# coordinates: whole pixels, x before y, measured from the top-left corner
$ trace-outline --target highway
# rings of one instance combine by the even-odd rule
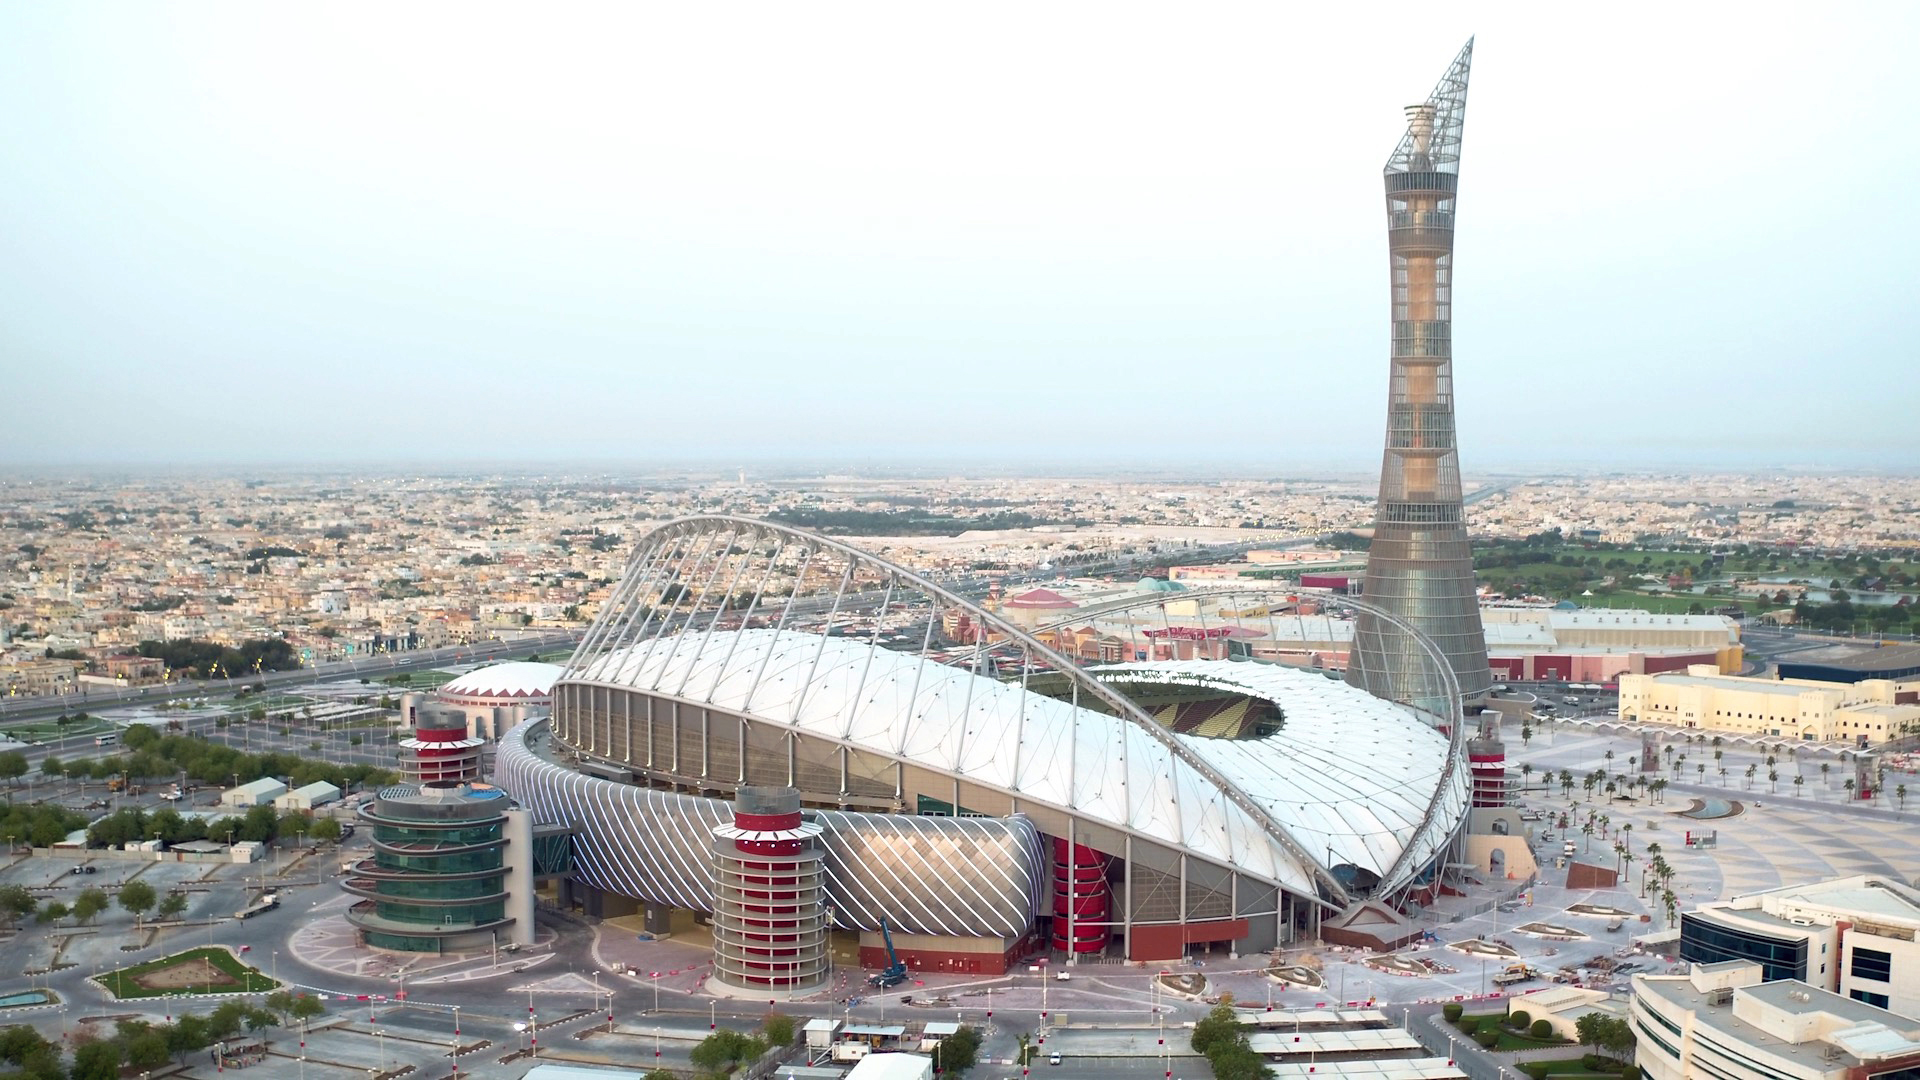
[[[584,630],[565,630],[510,641],[493,641],[428,650],[376,654],[364,660],[350,660],[284,671],[274,671],[216,680],[183,680],[165,685],[92,690],[55,697],[16,697],[0,699],[0,723],[48,717],[81,711],[95,712],[127,705],[150,705],[172,700],[201,697],[227,698],[244,686],[264,686],[269,690],[342,679],[372,679],[391,674],[432,668],[445,663],[471,663],[494,659],[505,660],[578,642]]]

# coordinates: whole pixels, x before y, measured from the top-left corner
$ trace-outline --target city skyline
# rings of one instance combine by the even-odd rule
[[[1462,449],[1474,469],[1694,466],[1886,470],[1904,467],[1898,312],[1915,282],[1898,244],[1915,212],[1893,187],[1915,154],[1903,131],[1912,78],[1898,52],[1920,16],[1900,5],[1729,23],[1712,12],[1619,10],[1573,22],[1464,8],[1457,23],[1384,36],[1362,20],[1226,7],[1174,22],[1056,10],[1008,32],[987,13],[960,26],[895,12],[812,25],[761,12],[763,34],[734,35],[707,15],[595,9],[530,26],[474,15],[450,33],[429,8],[397,16],[381,35],[306,14],[123,8],[9,10],[1,86],[19,102],[0,168],[15,196],[0,212],[10,309],[0,340],[18,413],[0,436],[0,463],[735,462],[786,459],[1228,467],[1269,473],[1370,468],[1379,396],[1375,204],[1354,194],[1407,98],[1393,76],[1477,32],[1481,45],[1473,214],[1457,337],[1478,359],[1462,381]],[[1786,391],[1814,391],[1848,423],[1785,439]],[[1731,184],[1726,169],[1778,141],[1791,125],[1795,153],[1764,155],[1768,185]]]

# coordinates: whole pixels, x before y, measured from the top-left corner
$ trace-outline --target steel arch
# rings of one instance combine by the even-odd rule
[[[560,681],[583,675],[592,660],[613,648],[648,642],[649,653],[677,622],[676,636],[703,632],[698,625],[699,599],[680,610],[691,587],[674,594],[656,628],[657,609],[635,610],[632,601],[667,580],[673,550],[680,544],[696,545],[691,561],[695,574],[719,575],[720,561],[742,535],[779,544],[773,559],[790,546],[798,546],[803,565],[780,616],[783,627],[792,610],[807,568],[816,554],[830,552],[848,561],[831,614],[837,613],[856,565],[880,577],[888,595],[901,584],[924,593],[938,603],[964,611],[975,623],[1039,658],[1066,676],[1077,691],[1092,696],[1147,736],[1218,791],[1294,861],[1325,892],[1320,902],[1342,907],[1353,899],[1346,887],[1277,820],[1204,759],[1195,754],[1132,701],[1082,670],[1078,663],[1054,650],[1030,633],[918,573],[833,538],[788,525],[735,515],[695,515],[663,522],[639,538],[620,584],[569,660]],[[722,536],[730,537],[725,548],[708,561],[712,545]],[[710,634],[722,611],[716,609],[704,632]],[[951,770],[934,769],[957,780],[966,778]]]

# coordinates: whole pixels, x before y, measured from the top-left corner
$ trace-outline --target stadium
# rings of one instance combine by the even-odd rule
[[[554,686],[552,719],[509,729],[497,753],[496,782],[540,818],[574,824],[574,862],[566,900],[591,916],[644,915],[649,926],[669,926],[676,911],[703,918],[738,897],[715,877],[716,835],[730,835],[741,790],[797,789],[810,843],[818,843],[823,938],[857,939],[862,962],[878,966],[884,928],[906,962],[919,969],[996,972],[1033,950],[1160,961],[1201,949],[1260,952],[1317,932],[1322,919],[1372,900],[1399,907],[1433,893],[1470,810],[1456,686],[1435,649],[1430,685],[1404,688],[1411,705],[1380,699],[1313,670],[1244,661],[1158,659],[1146,648],[1124,662],[1082,667],[958,592],[832,539],[765,522],[707,516],[668,523],[641,540],[626,573]],[[715,921],[716,963],[755,944],[732,939]],[[957,613],[979,631],[960,644],[942,634]]]

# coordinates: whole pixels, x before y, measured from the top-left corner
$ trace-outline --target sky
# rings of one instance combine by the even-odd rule
[[[122,4],[0,5],[0,466],[814,459],[872,465],[978,462],[1377,470],[1385,420],[1388,314],[1381,168],[1405,127],[1401,106],[1424,99],[1467,37],[1478,35],[1466,119],[1456,250],[1454,354],[1463,466],[1912,468],[1916,449],[1916,271],[1920,4],[1040,4]]]

